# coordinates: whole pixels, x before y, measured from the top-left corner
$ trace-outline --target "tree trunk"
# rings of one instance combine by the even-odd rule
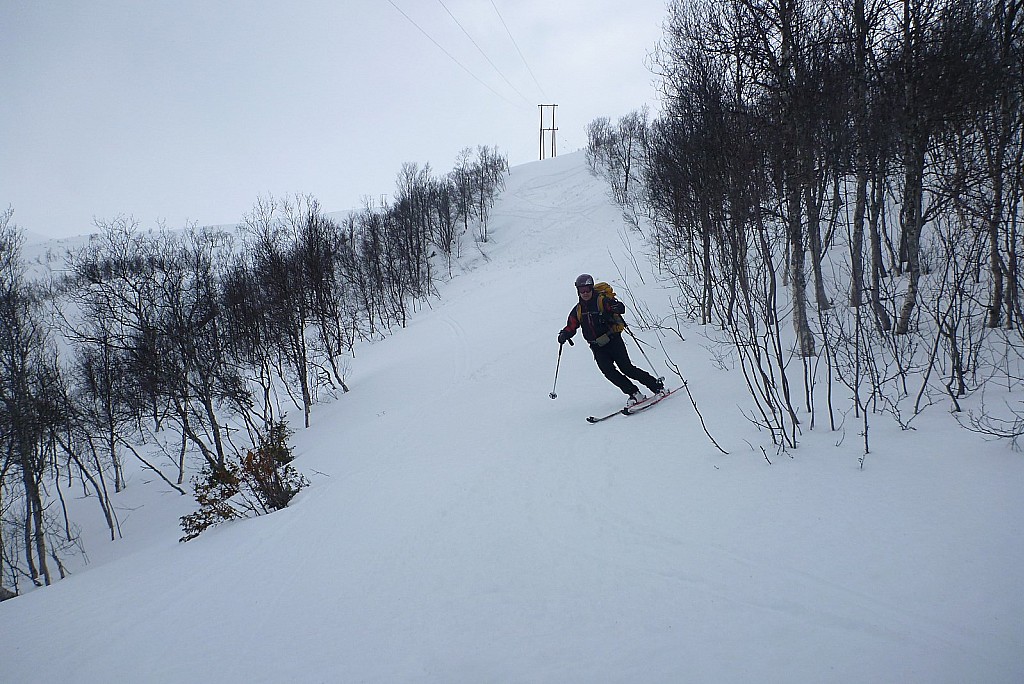
[[[863,253],[864,247],[864,229],[867,199],[867,174],[866,169],[858,169],[856,183],[853,226],[850,249],[851,255],[851,283],[849,297],[849,302],[852,307],[859,307],[863,303],[864,275]]]
[[[823,247],[821,238],[820,217],[820,203],[815,195],[814,189],[810,183],[805,183],[803,192],[808,221],[808,226],[807,230],[815,289],[815,299],[818,310],[823,311],[831,308],[831,303],[828,298],[824,284],[822,268]]]
[[[881,300],[881,279],[887,276],[883,259],[881,231],[881,212],[884,200],[884,181],[878,168],[875,168],[872,180],[872,189],[870,206],[869,225],[871,269],[871,279],[870,298],[872,309],[879,327],[883,331],[889,331],[892,327],[891,319],[887,310]]]
[[[923,174],[925,146],[916,143],[906,156],[905,181],[901,214],[902,218],[901,259],[905,261],[908,283],[903,304],[899,313],[895,330],[896,334],[908,334],[914,309],[917,303],[920,275],[920,242],[923,225]]]
[[[809,357],[815,355],[815,340],[810,328],[807,312],[805,260],[806,249],[804,245],[803,228],[800,210],[800,188],[794,183],[790,182],[787,187],[788,231],[788,240],[790,248],[790,277],[793,300],[793,321],[800,355],[804,357]]]
[[[35,474],[31,456],[32,447],[23,445],[22,461],[23,481],[26,498],[26,557],[29,563],[32,579],[37,585],[41,576],[45,585],[51,585],[51,578],[48,570],[43,507],[39,485],[35,478]],[[36,558],[33,562],[33,552]]]

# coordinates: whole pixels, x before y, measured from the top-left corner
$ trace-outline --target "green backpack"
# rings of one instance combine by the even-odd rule
[[[597,295],[597,305],[598,311],[604,312],[603,306],[605,298],[617,299],[611,285],[606,282],[597,282],[594,286],[594,291]],[[605,313],[609,320],[609,328],[611,333],[621,333],[626,327],[623,317],[619,314],[611,314]],[[577,309],[577,320],[582,321],[582,304],[578,304]]]

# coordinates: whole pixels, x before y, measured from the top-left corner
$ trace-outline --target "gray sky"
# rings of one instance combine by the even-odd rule
[[[261,195],[313,194],[327,212],[360,207],[363,198],[390,195],[403,162],[430,163],[436,174],[448,172],[462,147],[497,146],[514,165],[538,159],[539,103],[557,103],[558,151],[563,154],[585,146],[585,125],[598,116],[618,117],[644,105],[657,109],[655,81],[647,60],[661,34],[666,0],[270,0],[46,0],[0,0],[0,209],[13,206],[15,223],[29,231],[56,237],[92,232],[94,220],[130,214],[147,229],[163,219],[169,227],[238,223]]]

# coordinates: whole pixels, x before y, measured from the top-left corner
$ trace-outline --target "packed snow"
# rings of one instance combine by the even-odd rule
[[[807,430],[797,450],[779,454],[741,413],[748,402],[740,373],[717,362],[698,326],[684,325],[682,335],[638,329],[647,358],[628,340],[633,361],[680,385],[664,361],[677,363],[721,451],[708,439],[687,396],[680,391],[648,412],[591,425],[584,419],[620,407],[626,398],[600,375],[585,344],[564,348],[555,385],[558,331],[576,300],[573,280],[581,271],[612,282],[631,310],[639,303],[669,318],[673,293],[658,282],[638,233],[626,228],[602,181],[590,175],[581,152],[513,168],[491,217],[489,242],[468,246],[457,273],[404,328],[383,341],[358,345],[347,378],[352,391],[316,406],[309,430],[296,426],[294,464],[312,483],[283,512],[215,527],[189,543],[179,543],[178,518],[195,504],[141,469],[116,499],[124,538],[113,543],[86,526],[89,563],[58,583],[0,604],[0,682],[784,682],[1024,682],[1024,457],[1005,443],[987,442],[957,426],[943,406],[934,406],[906,432],[881,415],[872,423],[872,450],[863,461],[859,424],[850,416],[839,430]]]

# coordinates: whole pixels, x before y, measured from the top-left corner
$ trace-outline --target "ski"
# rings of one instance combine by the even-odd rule
[[[592,416],[587,416],[587,421],[592,424],[601,422],[609,419],[621,414],[625,409],[619,409],[607,415],[598,417]]]
[[[643,411],[655,405],[672,394],[680,388],[676,388],[653,396],[631,407],[619,409],[607,415],[601,416],[591,416],[587,417],[587,421],[592,424],[604,421],[619,415],[633,415]]]
[[[623,408],[620,412],[625,415],[633,415],[644,411],[656,405],[673,394],[681,388],[676,388],[654,396],[631,407]]]

